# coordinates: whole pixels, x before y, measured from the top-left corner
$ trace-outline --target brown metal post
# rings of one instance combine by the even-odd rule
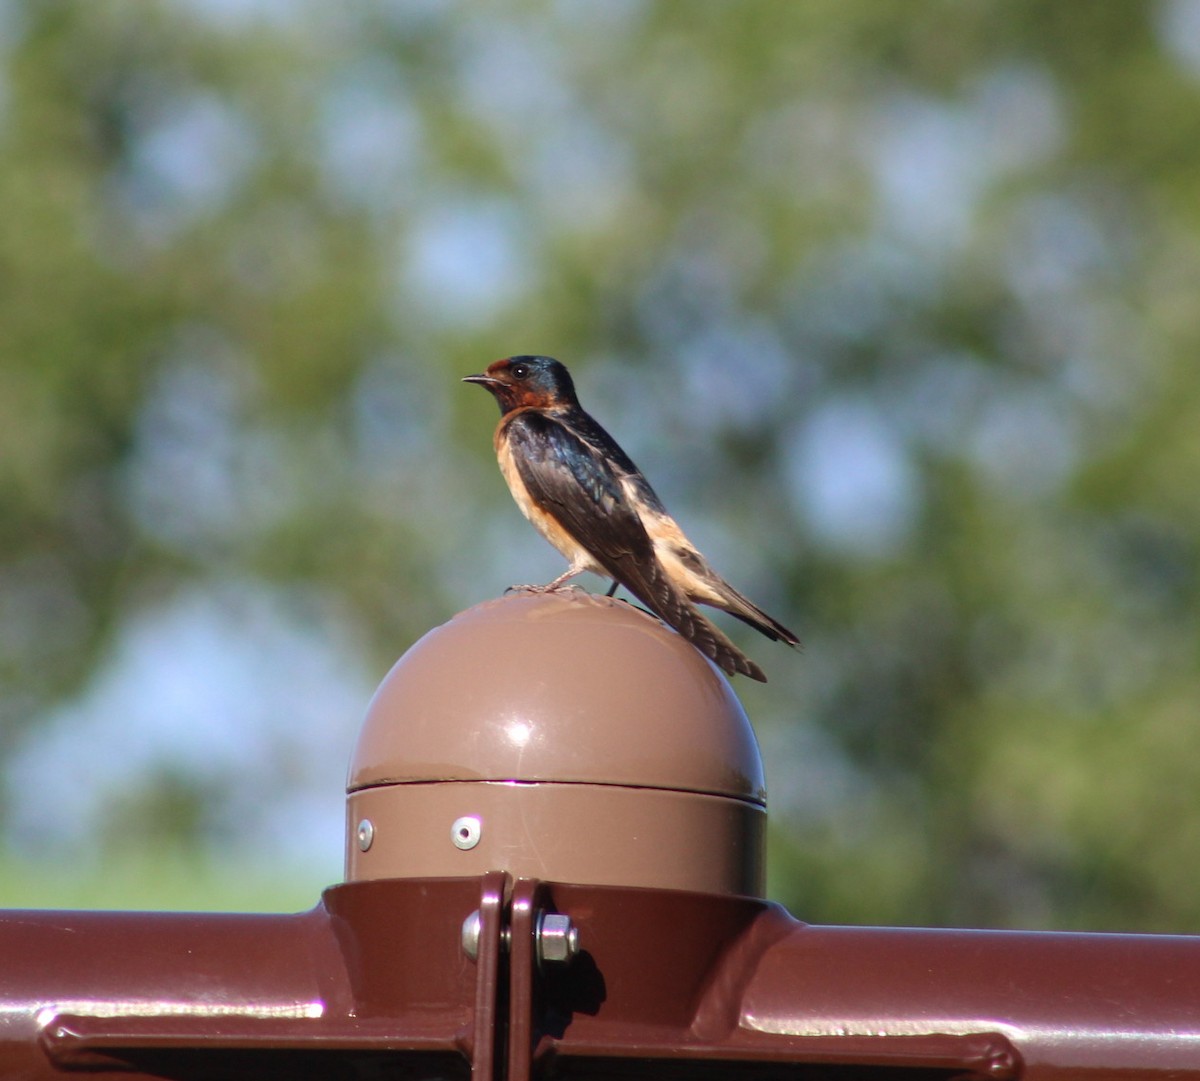
[[[0,1077],[49,1078],[80,1070],[161,1077],[256,1076],[314,1077],[363,1068],[399,1053],[434,1070],[462,1076],[475,1044],[476,987],[489,977],[461,953],[462,914],[487,905],[494,888],[490,881],[464,879],[358,884],[331,888],[313,911],[294,915],[266,916],[67,912],[5,912],[0,919]]]

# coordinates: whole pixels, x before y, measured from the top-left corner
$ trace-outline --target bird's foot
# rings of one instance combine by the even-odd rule
[[[507,587],[504,592],[506,594],[512,592],[527,592],[535,594],[560,593],[572,591],[579,592],[587,592],[579,586],[553,582],[548,584],[518,584]]]

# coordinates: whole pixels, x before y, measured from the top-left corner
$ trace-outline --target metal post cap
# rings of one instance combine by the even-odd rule
[[[469,609],[424,636],[392,667],[369,706],[350,767],[347,878],[439,876],[505,870],[551,880],[742,893],[761,891],[765,790],[761,759],[748,719],[725,677],[691,645],[655,618],[621,601],[569,590],[550,593],[518,591]],[[356,833],[364,819],[373,823],[373,842],[364,850]]]

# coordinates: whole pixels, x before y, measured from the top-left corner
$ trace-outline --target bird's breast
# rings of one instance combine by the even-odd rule
[[[595,562],[588,551],[565,529],[551,511],[538,503],[531,494],[521,475],[514,456],[511,441],[506,437],[503,421],[496,431],[495,445],[499,467],[514,500],[521,512],[545,539],[573,565],[602,575],[606,573]]]

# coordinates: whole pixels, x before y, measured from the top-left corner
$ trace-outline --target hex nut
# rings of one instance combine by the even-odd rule
[[[537,929],[537,950],[539,960],[545,963],[567,963],[579,953],[579,933],[568,915],[553,913],[542,913],[539,918]]]

